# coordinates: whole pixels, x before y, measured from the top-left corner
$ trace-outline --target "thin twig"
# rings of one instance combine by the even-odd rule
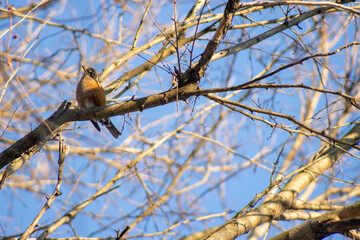
[[[124,230],[120,232],[120,230],[115,231],[117,232],[117,235],[116,240],[121,240],[124,235],[130,230],[130,227],[128,226],[126,226]]]
[[[325,138],[329,140],[333,143],[343,144],[349,146],[350,146],[360,151],[360,147],[346,142],[338,139],[327,134],[322,130],[317,130],[306,125],[299,121],[293,116],[276,112],[269,110],[256,108],[234,101],[229,100],[210,94],[206,94],[205,96],[210,99],[215,101],[221,104],[225,103],[242,108],[246,109],[251,112],[255,112],[269,115],[270,116],[278,117],[289,120],[290,121],[294,123],[300,127],[305,129],[309,131],[310,133],[314,133]]]
[[[136,48],[136,44],[138,40],[138,37],[146,16],[147,16],[147,12],[148,13],[153,0],[150,0],[148,3],[142,18],[139,24],[139,26],[135,34],[133,43],[131,49]]]
[[[271,7],[283,5],[291,5],[310,6],[323,6],[336,8],[341,9],[354,14],[360,15],[360,12],[350,7],[347,7],[341,4],[333,2],[327,1],[299,1],[293,0],[295,1],[266,1],[246,2],[242,2],[240,5],[241,8],[247,8],[256,6]]]
[[[60,133],[59,138],[59,157],[58,162],[59,166],[58,173],[58,178],[57,183],[53,192],[51,196],[46,198],[48,199],[47,200],[45,204],[33,221],[27,229],[22,235],[20,239],[20,240],[24,240],[28,238],[29,236],[34,230],[38,224],[39,221],[44,214],[50,207],[50,206],[55,199],[62,194],[60,191],[60,187],[62,183],[62,177],[64,165],[65,158],[69,150],[69,146],[65,144],[65,142],[62,138]]]
[[[192,66],[193,57],[192,57],[195,45],[196,37],[195,37],[198,31],[198,26],[199,28],[201,18],[206,5],[208,0],[205,0],[204,4],[202,8],[199,16],[198,19],[195,30],[194,39],[192,43],[192,46],[190,52],[190,59],[189,68],[193,67]]]
[[[177,17],[176,12],[177,14],[176,4],[176,0],[173,0],[174,10],[174,19],[173,19],[175,31],[175,49],[177,54],[178,68],[178,69],[181,74],[181,59],[179,49],[179,39],[177,25]]]

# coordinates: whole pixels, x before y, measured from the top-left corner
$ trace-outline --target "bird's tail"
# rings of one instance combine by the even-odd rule
[[[92,123],[99,132],[101,131],[101,130],[97,122],[93,120],[91,120]]]
[[[114,138],[118,138],[121,134],[118,129],[114,126],[110,119],[103,119],[99,120],[100,123],[107,128]]]

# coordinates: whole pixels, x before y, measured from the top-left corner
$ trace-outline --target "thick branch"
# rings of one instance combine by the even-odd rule
[[[214,233],[207,237],[206,239],[233,239],[241,235],[262,224],[280,216],[286,210],[291,208],[295,203],[296,198],[300,192],[318,177],[322,173],[333,165],[347,150],[351,149],[350,145],[358,144],[360,140],[360,124],[356,124],[341,140],[350,144],[344,145],[340,144],[335,146],[329,146],[327,150],[320,155],[310,159],[308,166],[302,171],[291,179],[288,182],[277,195],[260,206],[242,215],[238,214],[231,220],[222,226]]]
[[[225,9],[223,18],[222,18],[218,27],[213,37],[209,43],[208,44],[197,65],[196,64],[196,69],[199,74],[200,78],[203,77],[205,71],[218,46],[220,42],[221,38],[225,36],[227,31],[231,24],[235,13],[238,9],[239,0],[229,0],[227,4]]]
[[[360,224],[360,202],[353,203],[354,204],[322,214],[322,215],[297,226],[271,239],[272,240],[278,240],[317,239],[321,239],[332,234],[345,232],[354,229],[359,228]]]
[[[109,106],[89,109],[60,109],[33,131],[28,134],[0,154],[0,169],[24,154],[28,155],[33,154],[31,150],[40,143],[44,143],[61,130],[61,126],[66,123],[74,121],[81,121],[104,118],[119,115],[123,115],[127,113],[138,111],[162,105],[179,100],[186,100],[190,95],[188,90],[195,90],[213,54],[218,46],[221,38],[225,35],[228,28],[231,24],[233,16],[237,9],[238,0],[230,0],[225,9],[224,15],[216,32],[212,40],[208,44],[198,64],[195,69],[189,68],[183,77],[183,83],[180,88],[142,98],[136,100],[132,100]]]
[[[108,106],[85,109],[69,109],[69,105],[62,104],[60,108],[55,113],[42,123],[35,129],[26,135],[1,153],[0,154],[0,169],[23,155],[30,155],[35,147],[39,144],[43,144],[51,139],[57,133],[62,130],[62,125],[69,122],[78,121],[83,121],[103,118],[126,114],[132,112],[139,111],[167,104],[179,100],[186,100],[197,87],[198,86],[190,84],[180,88],[178,92],[174,89],[161,93],[152,95],[134,100],[131,100]]]

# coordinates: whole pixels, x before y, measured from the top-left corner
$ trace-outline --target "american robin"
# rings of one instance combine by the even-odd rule
[[[106,106],[106,100],[104,91],[99,81],[99,77],[97,72],[93,67],[85,68],[83,65],[82,67],[84,70],[84,75],[80,80],[77,86],[76,93],[76,99],[80,108],[88,108],[100,106]],[[98,120],[102,125],[106,127],[113,136],[113,137],[118,138],[121,134],[116,127],[112,123],[109,118],[103,119],[98,119],[97,121],[91,120],[92,123],[98,131],[102,131],[101,130],[97,122]]]

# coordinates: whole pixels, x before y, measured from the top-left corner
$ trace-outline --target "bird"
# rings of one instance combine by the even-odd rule
[[[78,83],[76,90],[76,99],[80,108],[88,108],[102,106],[106,106],[106,100],[105,93],[99,81],[99,76],[97,72],[94,68],[90,67],[87,68],[83,66],[82,67],[84,71],[84,74]],[[117,128],[114,125],[109,118],[105,118],[101,119],[95,120],[90,120],[97,130],[100,132],[101,130],[98,122],[107,128],[114,138],[118,138],[121,134]]]

